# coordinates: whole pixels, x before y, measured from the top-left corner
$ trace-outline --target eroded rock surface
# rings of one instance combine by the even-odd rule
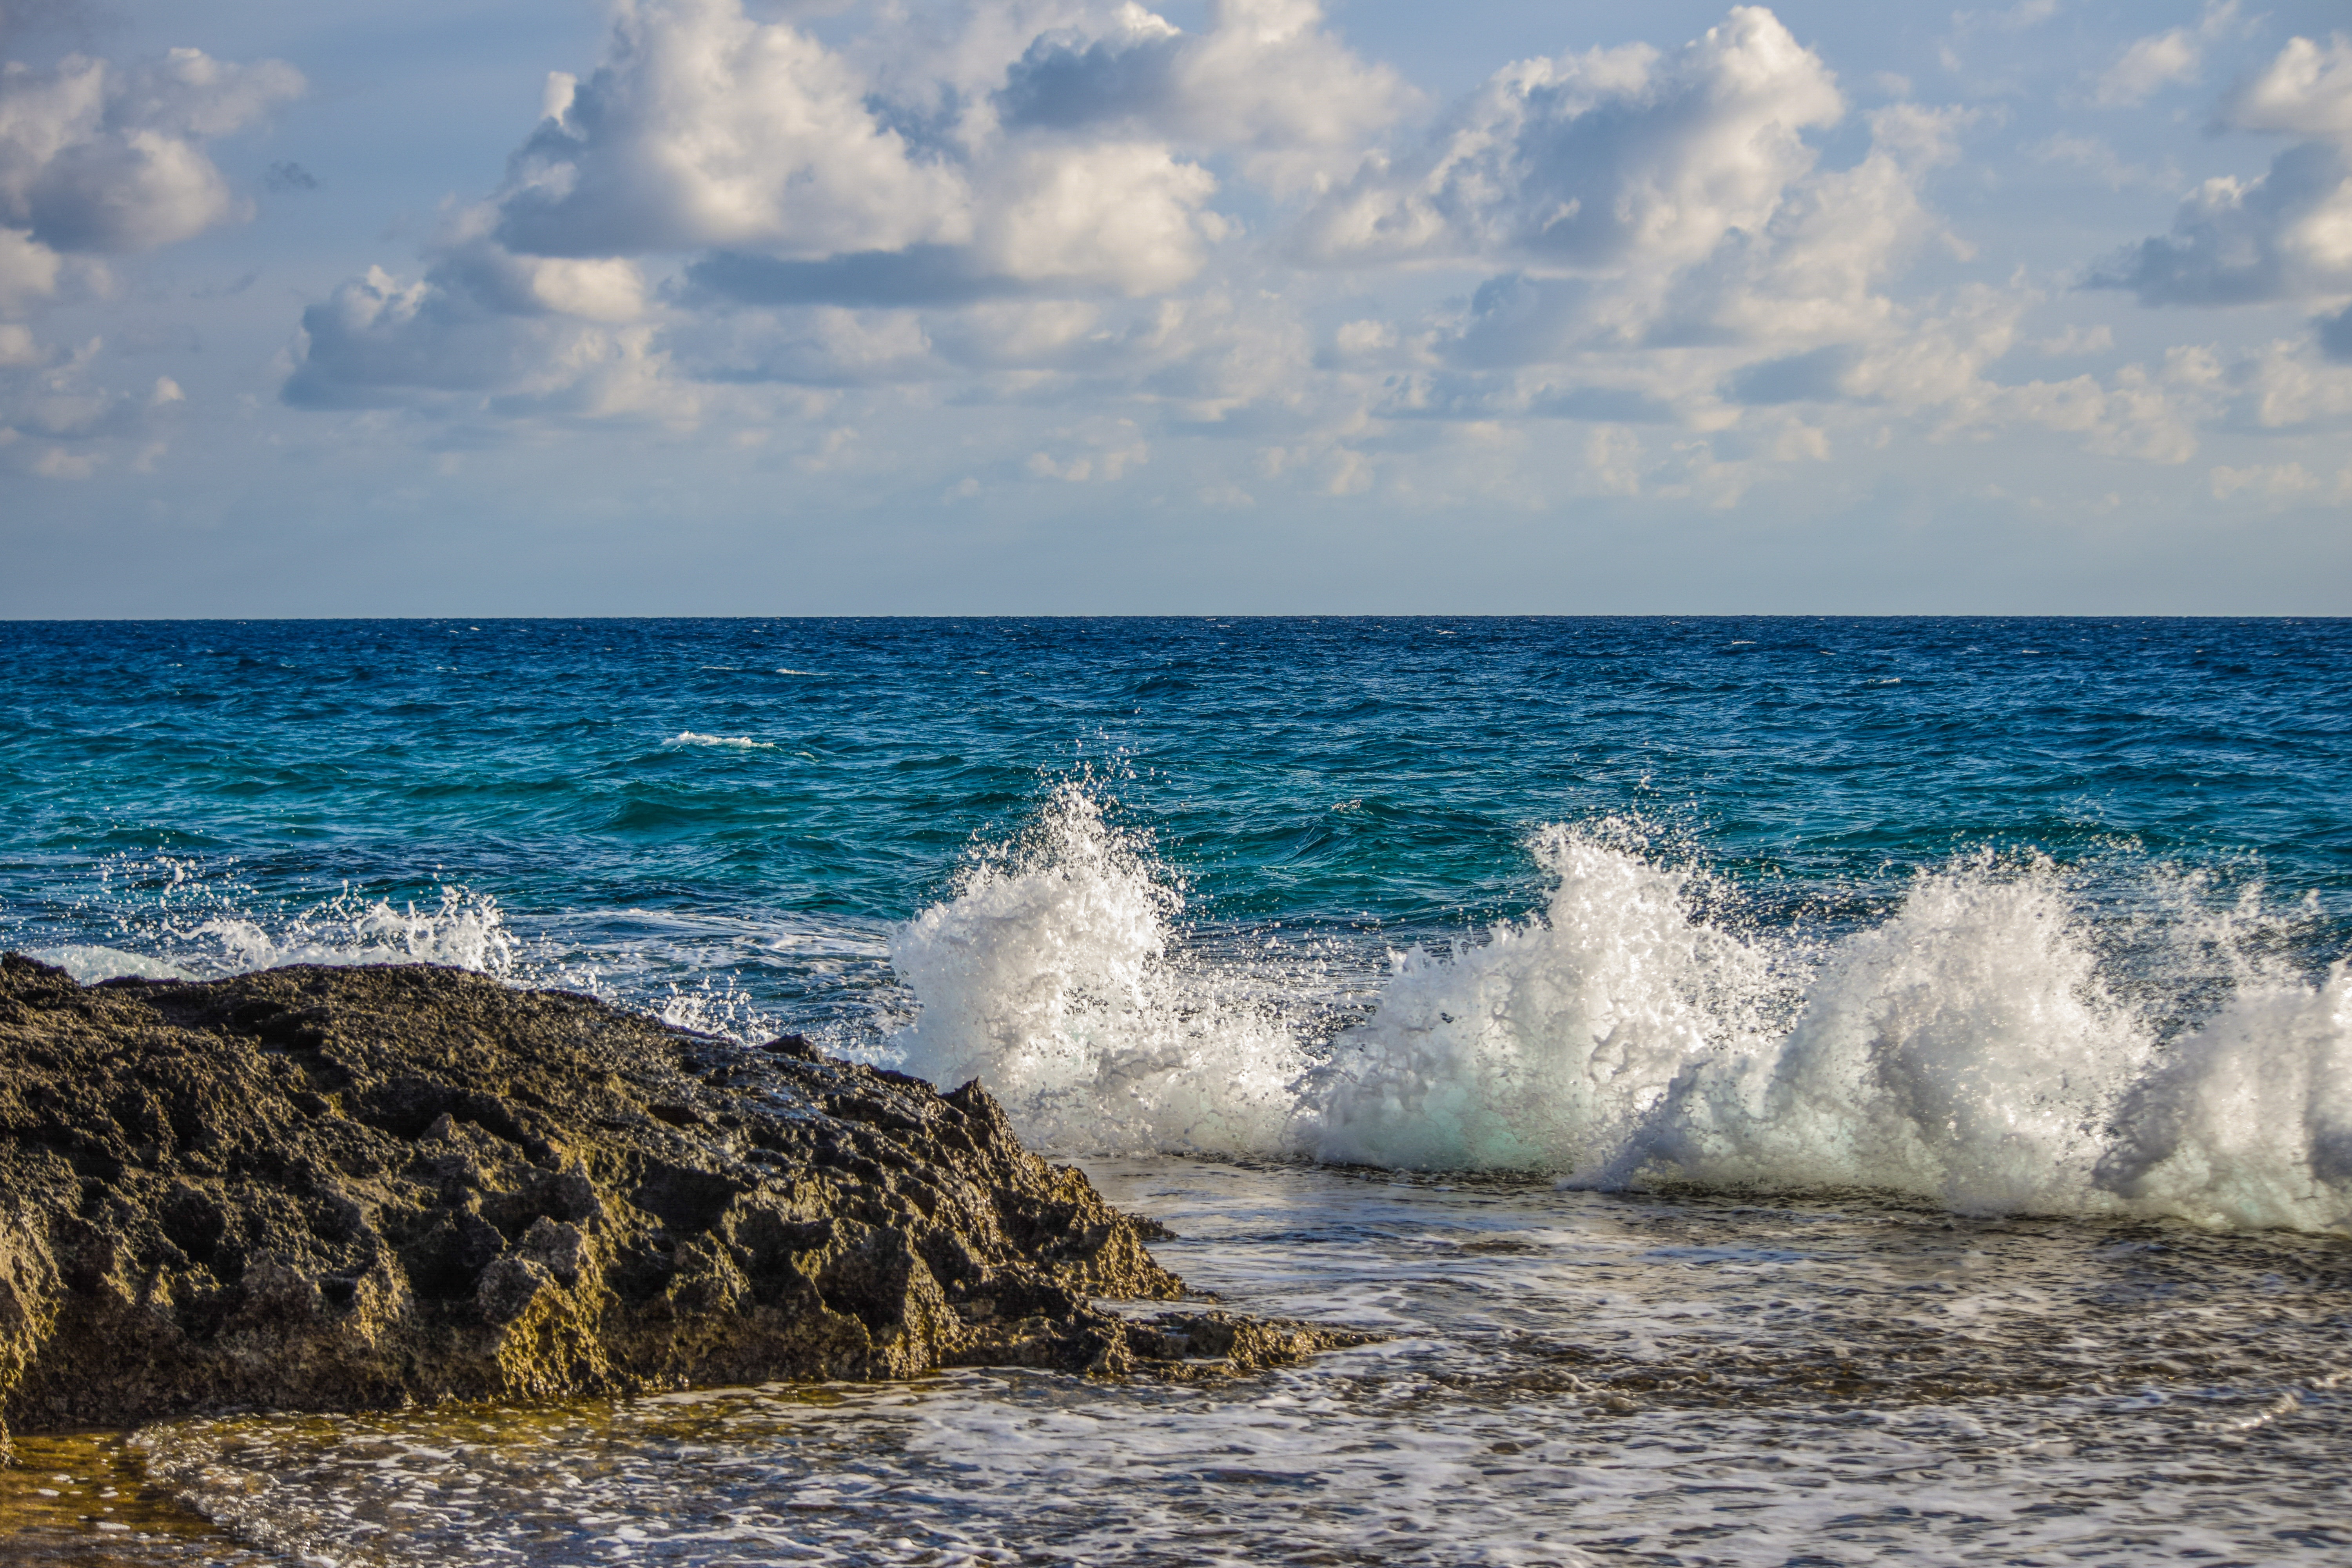
[[[0,960],[0,1434],[118,1424],[225,1406],[353,1409],[441,1397],[537,1398],[789,1378],[883,1380],[961,1363],[1184,1375],[1273,1364],[1365,1336],[1197,1310],[1130,1321],[1096,1307],[1094,1298],[1177,1300],[1183,1288],[1142,1246],[1150,1227],[1107,1206],[1081,1173],[1024,1152],[994,1102],[976,1083],[944,1096],[921,1080],[826,1058],[793,1038],[749,1052],[565,993],[513,991],[464,972],[425,967],[289,968],[202,984],[114,981],[89,987],[13,953]]]

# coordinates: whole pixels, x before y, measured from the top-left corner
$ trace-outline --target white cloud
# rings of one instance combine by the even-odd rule
[[[1365,64],[1326,29],[1318,0],[1215,0],[1208,32],[1190,35],[1130,2],[1099,33],[1050,33],[1037,38],[1012,66],[993,101],[1004,127],[1151,134],[1190,145],[1242,151],[1253,175],[1278,189],[1292,189],[1353,164],[1370,138],[1391,123],[1411,95],[1392,68]]]
[[[2195,82],[2200,77],[2206,47],[2238,26],[2239,0],[2210,0],[2196,28],[2178,27],[2134,40],[2099,79],[2095,94],[2095,101],[2107,108],[2137,105],[2165,86]]]
[[[902,135],[880,123],[866,100],[868,85],[846,60],[786,23],[757,24],[737,0],[622,0],[609,60],[589,79],[547,99],[562,113],[545,120],[515,156],[507,186],[498,196],[497,238],[512,251],[586,258],[731,247],[799,259],[967,238],[971,221],[969,191],[956,168],[916,156]]]
[[[56,295],[63,263],[57,252],[35,241],[26,230],[0,226],[0,317],[18,316]]]
[[[1195,164],[1176,161],[1163,145],[1116,143],[1023,148],[996,167],[974,224],[972,252],[982,270],[1025,282],[1112,289],[1131,295],[1163,292],[1190,280],[1204,263],[1206,243],[1223,230],[1213,219],[1204,224],[1201,208],[1216,188],[1213,177]]]
[[[1716,418],[1719,389],[1727,384],[1734,402],[1753,406],[1889,395],[1895,383],[1949,382],[1974,370],[1926,376],[1919,356],[1946,337],[1926,312],[1899,306],[1885,289],[1920,247],[1949,236],[1921,198],[1918,186],[1933,169],[1952,160],[1968,115],[1901,103],[1873,113],[1871,151],[1848,168],[1812,171],[1786,184],[1769,211],[1726,233],[1708,254],[1677,269],[1664,258],[1612,274],[1549,278],[1532,268],[1491,279],[1475,292],[1466,311],[1422,341],[1436,363],[1471,373],[1534,366],[1582,366],[1581,385],[1479,391],[1465,383],[1422,405],[1466,413],[1481,405],[1531,408],[1619,422],[1674,416],[1688,420]],[[2006,347],[1971,352],[1969,367]],[[1885,368],[1900,358],[1913,367],[1901,376]]]
[[[100,463],[94,454],[70,451],[63,447],[52,447],[45,449],[31,465],[32,471],[42,478],[56,479],[84,479],[92,476]]]
[[[1264,455],[1265,474],[1342,495],[1410,490],[1417,453],[1453,451],[1464,494],[1537,495],[1496,476],[1546,459],[1519,421],[1577,421],[1589,490],[1730,505],[1775,469],[1861,451],[1894,426],[1951,441],[2049,430],[2105,456],[2184,464],[2211,421],[2328,402],[2332,368],[2307,344],[2292,366],[2263,371],[2198,348],[2065,380],[2003,381],[2005,355],[2112,353],[2106,328],[2020,333],[2043,299],[2023,279],[1897,287],[1919,256],[1973,254],[1929,203],[1930,187],[1992,111],[1890,102],[1834,140],[1845,106],[1830,67],[1762,7],[1744,6],[1678,49],[1635,45],[1527,61],[1500,71],[1429,129],[1365,153],[1406,98],[1395,77],[1360,63],[1299,0],[1230,0],[1194,35],[1139,6],[1036,0],[955,11],[962,32],[918,39],[901,12],[878,10],[824,35],[747,15],[740,0],[625,0],[609,57],[584,77],[551,73],[538,125],[499,191],[451,215],[417,268],[369,271],[309,310],[284,397],[301,407],[411,406],[463,418],[735,420],[740,450],[816,474],[887,471],[888,431],[909,410],[987,425],[992,447],[937,454],[926,496],[1130,478],[1162,444],[1223,434]],[[2321,137],[2336,77],[2291,52],[2231,110],[2243,127]],[[1220,207],[1243,193],[1258,239]],[[1400,309],[1374,292],[1390,285],[1425,302]],[[821,413],[832,433],[780,434]]]
[[[2352,139],[2352,38],[2338,35],[2325,47],[2307,38],[2293,38],[2266,69],[2238,88],[2224,109],[2227,121],[2239,129],[2339,141]]]
[[[1764,8],[1742,5],[1707,34],[1668,57],[1643,44],[1524,62],[1500,72],[1422,149],[1401,158],[1378,158],[1318,204],[1300,237],[1304,254],[1332,265],[1488,257],[1571,271],[1684,266],[1706,255],[1733,229],[1758,227],[1771,216],[1787,186],[1811,168],[1816,157],[1799,132],[1837,121],[1843,106],[1829,69]]]
[[[200,143],[237,130],[302,90],[302,78],[291,67],[274,61],[239,67],[184,47],[157,61],[128,68],[74,55],[47,71],[11,62],[0,69],[0,220],[20,252],[26,244],[54,252],[121,252],[152,248],[189,238],[242,210]],[[7,270],[22,290],[25,268],[21,253]]]
[[[2233,384],[2241,397],[2237,422],[2263,429],[2288,430],[2343,426],[2352,415],[2352,368],[2332,361],[2321,346],[2308,342],[2272,342],[2254,352],[2233,367]]]
[[[927,342],[870,353],[827,311],[1158,296],[1194,279],[1234,226],[1209,207],[1218,181],[1132,115],[1087,133],[1062,125],[1002,126],[992,99],[931,82],[932,96],[959,109],[930,119],[887,100],[872,73],[786,22],[756,22],[739,0],[623,0],[607,60],[585,79],[551,73],[541,123],[512,161],[505,186],[451,223],[431,248],[416,295],[357,279],[312,312],[289,399],[311,406],[496,388],[546,375],[593,336],[583,322],[643,323],[725,379],[845,384],[937,372]],[[1254,46],[1270,59],[1314,63],[1360,98],[1389,92],[1393,79],[1359,65],[1318,29],[1312,5],[1228,4],[1205,40],[1191,40],[1130,6],[1126,33],[1185,41],[1174,106],[1205,120],[1249,107],[1238,84]],[[1255,152],[1322,144],[1363,117],[1281,124],[1268,110],[1242,115],[1227,140]],[[684,276],[657,300],[647,268],[688,258]],[[1005,12],[985,6],[971,16],[973,33],[993,37]],[[1034,35],[996,68],[1051,56]],[[985,328],[948,333],[967,343],[989,336]]]
[[[2217,356],[2209,349],[2185,345],[2169,350],[2157,367],[2128,363],[2105,379],[2087,374],[2055,383],[2038,380],[2018,385],[1987,386],[1955,413],[1953,429],[1986,432],[2021,426],[2081,436],[2091,452],[2167,465],[2187,463],[2199,449],[2198,428],[2219,415],[2226,401],[2225,372]]]
[[[2199,41],[2185,28],[2176,28],[2160,35],[2144,37],[2133,43],[2099,79],[2095,97],[2100,105],[2115,107],[2137,105],[2163,86],[2196,81],[2201,66],[2202,50]]]
[[[500,309],[501,301],[475,288],[462,252],[457,262],[405,284],[380,268],[340,287],[327,300],[305,310],[296,365],[284,388],[285,400],[299,407],[343,408],[393,405],[423,399],[520,414],[601,416],[632,415],[677,421],[691,420],[695,401],[689,389],[667,384],[667,356],[647,326],[613,324],[541,310]]]
[[[152,443],[168,426],[186,398],[171,377],[153,377],[145,392],[134,394],[113,390],[102,380],[104,341],[94,337],[67,353],[42,347],[24,325],[0,326],[0,446],[44,478],[83,478],[94,473],[113,443]],[[14,450],[28,437],[46,444],[28,457]]]
[[[145,396],[108,390],[95,362],[102,344],[96,340],[68,354],[42,346],[24,321],[70,293],[103,294],[109,283],[105,255],[149,250],[184,241],[247,211],[203,146],[245,126],[304,89],[299,73],[278,61],[242,66],[217,60],[194,48],[178,48],[155,60],[128,68],[74,54],[44,70],[14,60],[0,66],[0,445],[13,449],[27,435],[49,440],[25,466],[47,479],[87,479],[101,465],[105,442],[137,440],[152,448],[156,424],[186,398],[174,381],[157,377]]]
[[[2267,173],[2248,181],[2226,175],[2205,181],[2182,205],[2168,236],[2147,239],[2096,270],[2094,284],[2134,290],[2144,303],[2200,305],[2321,299],[2352,293],[2352,42],[2340,37],[2325,47],[2296,37],[2260,73],[2232,94],[2222,109],[2221,122],[2235,129],[2305,137],[2274,158]]]

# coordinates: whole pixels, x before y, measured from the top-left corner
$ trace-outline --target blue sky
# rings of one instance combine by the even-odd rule
[[[1233,0],[1166,3],[772,0],[249,0],[209,6],[0,1],[0,616],[1361,612],[2352,613],[2352,18],[2339,0],[2266,5],[2032,0],[2004,6]]]

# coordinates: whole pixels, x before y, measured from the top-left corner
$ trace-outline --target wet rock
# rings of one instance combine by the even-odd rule
[[[476,975],[430,967],[289,968],[207,984],[115,981],[89,987],[14,953],[0,959],[0,1439],[6,1432],[110,1426],[233,1405],[344,1410],[441,1398],[551,1398],[784,1378],[897,1379],[946,1365],[1013,1364],[1108,1374],[1213,1375],[1276,1364],[1364,1336],[1212,1312],[1122,1318],[1097,1300],[1177,1300],[1184,1289],[1144,1250],[1147,1227],[1106,1205],[1079,1172],[1030,1155],[977,1083],[943,1096],[919,1079],[827,1058],[796,1037],[747,1052],[566,993],[512,991]]]

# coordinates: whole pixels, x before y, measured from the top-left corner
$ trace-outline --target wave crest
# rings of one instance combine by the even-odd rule
[[[1297,1157],[1404,1168],[1549,1172],[1575,1185],[1624,1187],[1675,1182],[1769,1191],[1859,1185],[1930,1198],[1963,1211],[2169,1215],[2206,1226],[2352,1232],[2352,988],[2341,962],[2315,983],[2270,958],[2259,919],[2203,913],[2179,886],[2167,921],[2127,960],[2056,867],[1979,855],[1917,877],[1891,913],[1831,941],[1747,927],[1707,911],[1724,901],[1701,876],[1653,862],[1622,823],[1542,829],[1533,846],[1553,883],[1543,911],[1449,951],[1398,952],[1368,1015],[1324,1046],[1245,963],[1213,961],[1183,939],[1184,892],[1152,860],[1149,840],[1117,831],[1082,784],[1069,784],[1021,845],[973,866],[953,894],[899,930],[891,958],[921,1005],[917,1023],[892,1041],[908,1068],[944,1085],[982,1079],[1034,1144],[1066,1153],[1154,1150]],[[2192,1027],[2168,1016],[2181,992],[2160,982],[2193,973],[2219,999]]]

